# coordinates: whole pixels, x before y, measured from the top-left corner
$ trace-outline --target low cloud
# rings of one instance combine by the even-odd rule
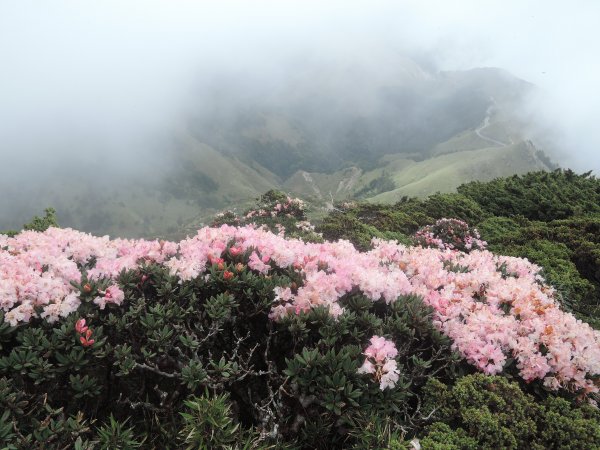
[[[410,57],[426,71],[461,70],[485,66],[501,67],[539,87],[522,113],[532,118],[531,136],[551,148],[559,161],[580,170],[600,170],[600,132],[595,122],[600,115],[600,103],[595,92],[600,73],[600,35],[595,23],[600,14],[600,2],[583,1],[572,4],[556,1],[509,2],[357,1],[254,1],[193,2],[189,1],[107,1],[99,2],[7,0],[0,3],[0,157],[4,171],[1,184],[40,180],[83,167],[96,167],[93,178],[143,175],[149,163],[165,153],[172,131],[186,124],[191,114],[225,115],[238,106],[258,101],[286,105],[287,96],[338,96],[344,108],[375,108],[369,87],[384,84],[396,77],[398,61]],[[0,217],[10,214],[3,207]],[[218,103],[228,97],[227,105]]]

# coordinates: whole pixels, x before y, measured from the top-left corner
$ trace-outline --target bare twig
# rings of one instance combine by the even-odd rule
[[[181,378],[181,375],[177,373],[170,373],[164,372],[159,369],[155,367],[151,366],[141,363],[136,363],[135,368],[143,369],[144,370],[149,371],[158,375],[169,378]]]

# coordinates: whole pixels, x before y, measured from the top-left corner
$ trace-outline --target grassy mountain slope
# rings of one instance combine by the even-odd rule
[[[173,175],[179,178],[183,173],[191,177],[191,188],[202,188],[201,183],[193,178],[196,174],[200,174],[207,179],[211,180],[203,190],[208,192],[222,207],[224,203],[234,201],[241,201],[253,198],[257,194],[273,188],[280,183],[278,177],[255,162],[250,165],[244,163],[237,158],[225,156],[207,144],[198,141],[187,135],[182,138],[175,157],[179,163],[178,172]],[[181,183],[181,177],[177,181]]]
[[[439,153],[436,146],[466,132],[473,131],[488,115],[493,115],[493,122],[509,123],[524,96],[533,89],[531,85],[499,69],[489,68],[450,72],[433,72],[422,68],[415,61],[395,56],[388,67],[365,67],[344,63],[334,69],[317,65],[311,70],[290,74],[271,90],[254,94],[251,89],[234,85],[213,94],[213,100],[218,106],[208,112],[201,107],[191,124],[193,135],[223,153],[238,156],[246,162],[254,160],[286,180],[298,171],[331,173],[345,167],[355,166],[365,170],[373,169],[385,154],[401,154],[414,159],[425,159]],[[453,150],[485,148],[485,139],[475,139],[475,143],[468,146],[460,145]],[[519,127],[511,126],[511,134]]]
[[[422,197],[437,192],[453,192],[460,184],[474,180],[485,181],[504,176],[548,169],[546,165],[536,157],[534,147],[524,142],[505,147],[487,148],[475,150],[470,150],[443,155],[412,164],[394,174],[392,178],[398,188],[392,191],[379,194],[369,199],[371,201],[388,203],[397,201],[404,196],[415,196]]]
[[[368,195],[362,197],[374,202],[394,203],[404,196],[413,196],[422,197],[438,192],[452,192],[462,183],[475,180],[487,181],[499,177],[539,170],[549,170],[548,166],[537,157],[535,148],[526,141],[504,147],[488,147],[457,151],[432,157],[421,161],[415,161],[400,155],[389,155],[381,159],[379,168],[365,171],[355,167],[346,169],[329,174],[321,173],[298,172],[284,183],[284,188],[297,195],[326,201],[332,199],[339,200],[351,198],[362,190]],[[393,183],[393,188],[377,193],[369,192],[369,184],[385,178]],[[454,143],[465,140],[457,137]]]
[[[182,225],[189,222],[201,211],[209,215],[232,204],[242,204],[252,200],[258,195],[279,185],[279,178],[256,163],[249,165],[234,157],[227,156],[185,134],[181,134],[173,148],[173,163],[169,165],[155,164],[141,176],[121,178],[108,174],[104,176],[90,176],[91,170],[82,170],[78,173],[67,173],[60,177],[46,179],[43,185],[32,183],[20,189],[14,187],[4,191],[6,196],[0,200],[0,206],[6,201],[6,208],[12,208],[14,212],[10,222],[2,223],[2,228],[11,229],[18,227],[31,208],[41,210],[51,204],[58,210],[58,220],[62,225],[100,234],[125,237],[154,236],[167,237],[177,232]]]

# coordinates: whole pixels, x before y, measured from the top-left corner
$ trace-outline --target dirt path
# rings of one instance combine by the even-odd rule
[[[482,139],[487,141],[499,147],[506,147],[508,144],[484,135],[481,132],[490,125],[490,111],[492,107],[491,105],[486,112],[486,116],[481,126],[478,127],[475,131],[476,135]]]

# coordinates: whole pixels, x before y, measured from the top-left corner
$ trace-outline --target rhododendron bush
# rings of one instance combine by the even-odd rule
[[[477,229],[472,229],[466,222],[456,219],[443,218],[438,220],[432,225],[428,225],[419,229],[414,236],[414,240],[417,245],[442,249],[454,249],[466,252],[476,249],[482,250],[486,248],[487,243],[482,240]]]
[[[315,232],[315,227],[310,222],[306,214],[306,205],[303,199],[292,197],[278,190],[271,190],[257,198],[254,206],[245,210],[243,214],[239,215],[234,211],[230,210],[224,211],[216,215],[211,226],[216,227],[223,225],[243,226],[251,224],[262,226],[277,234],[313,241],[322,241],[322,235]]]
[[[0,304],[11,326],[37,316],[53,322],[78,310],[82,295],[93,298],[92,302],[102,309],[108,304],[121,305],[124,292],[115,284],[86,293],[86,284],[81,288],[82,277],[92,281],[115,280],[122,271],[134,269],[150,262],[161,264],[181,280],[186,281],[205,275],[207,267],[227,254],[249,253],[248,268],[266,276],[273,268],[291,268],[301,274],[304,283],[293,292],[291,287],[275,287],[275,303],[269,316],[274,320],[322,305],[336,318],[344,311],[340,299],[357,289],[373,301],[394,302],[399,296],[413,293],[421,296],[435,311],[434,324],[454,341],[454,347],[473,365],[488,374],[500,373],[509,360],[514,360],[524,381],[542,379],[548,388],[599,392],[594,378],[600,374],[600,333],[561,310],[553,298],[552,291],[537,274],[539,268],[522,259],[498,256],[484,251],[475,251],[469,254],[420,248],[408,248],[391,242],[375,241],[373,250],[365,253],[358,252],[347,242],[312,244],[282,237],[260,229],[225,226],[219,228],[203,228],[193,237],[177,243],[152,241],[99,238],[68,229],[51,228],[44,233],[24,232],[13,238],[0,238]]]
[[[92,400],[83,408],[90,417],[109,417],[113,403],[138,413],[131,426],[147,438],[154,432],[153,446],[175,439],[163,425],[181,426],[178,412],[187,396],[209,391],[230,393],[239,422],[256,427],[255,442],[269,443],[293,438],[308,446],[345,442],[352,419],[365,412],[397,418],[409,435],[427,421],[419,407],[421,387],[433,376],[451,379],[470,370],[520,377],[521,381],[593,401],[597,398],[600,369],[600,333],[561,309],[535,266],[525,260],[473,249],[469,254],[447,249],[412,247],[375,239],[371,251],[359,252],[348,241],[308,243],[250,225],[243,227],[202,228],[195,236],[176,242],[100,238],[69,229],[50,228],[44,232],[25,231],[13,237],[0,236],[0,306],[5,315],[0,335],[3,348],[0,375],[15,379],[5,382],[39,401],[43,387],[57,403],[73,395]],[[83,406],[69,400],[61,406],[73,414]]]

